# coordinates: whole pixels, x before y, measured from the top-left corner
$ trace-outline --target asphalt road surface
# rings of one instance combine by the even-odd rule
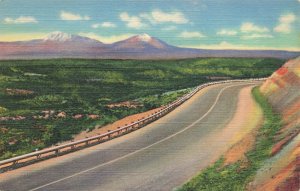
[[[202,90],[191,99],[166,116],[139,130],[118,138],[99,145],[60,157],[39,163],[10,172],[7,175],[2,173],[2,181],[0,175],[0,191],[20,191],[24,190],[55,191],[126,191],[155,191],[172,190],[181,185],[220,157],[230,146],[230,137],[224,136],[222,132],[224,128],[232,118],[236,109],[239,91],[250,83],[236,83],[217,85]]]

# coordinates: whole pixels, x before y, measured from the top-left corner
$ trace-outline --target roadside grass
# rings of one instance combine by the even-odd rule
[[[257,136],[254,148],[246,153],[246,166],[244,161],[240,161],[223,167],[224,161],[223,157],[216,162],[211,166],[203,170],[200,174],[193,178],[188,182],[183,185],[178,191],[239,191],[246,190],[247,184],[252,180],[255,175],[257,171],[263,164],[265,160],[269,158],[271,153],[271,149],[274,144],[274,137],[276,133],[280,130],[281,124],[281,116],[275,113],[265,97],[261,94],[258,87],[257,87],[252,90],[253,96],[262,109],[264,116],[264,122],[262,126],[259,130],[258,136]]]

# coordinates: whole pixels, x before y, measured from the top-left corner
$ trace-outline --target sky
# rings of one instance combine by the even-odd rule
[[[52,32],[57,31],[85,36],[99,40],[105,43],[111,43],[122,40],[134,35],[145,33],[158,38],[170,44],[183,47],[218,49],[271,49],[300,51],[300,0],[121,0],[6,0],[0,0],[0,41],[17,41],[43,38]]]

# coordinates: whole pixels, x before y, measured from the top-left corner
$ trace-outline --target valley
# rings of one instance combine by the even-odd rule
[[[191,88],[203,83],[211,81],[211,77],[225,77],[230,79],[264,77],[269,75],[282,65],[283,61],[275,59],[244,59],[240,58],[228,59],[209,58],[205,59],[175,60],[169,61],[138,61],[128,60],[124,61],[102,60],[87,60],[65,59],[25,61],[1,61],[0,99],[2,100],[0,117],[1,127],[0,158],[4,159],[13,157],[47,147],[65,141],[72,140],[75,135],[83,131],[88,131],[107,125],[127,116],[160,107],[173,101],[178,97],[188,92]]]

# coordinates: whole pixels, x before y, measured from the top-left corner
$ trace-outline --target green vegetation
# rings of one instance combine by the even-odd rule
[[[208,58],[204,59],[171,60],[157,61],[115,60],[91,60],[69,59],[35,60],[13,61],[0,61],[0,118],[0,160],[32,151],[36,148],[43,148],[62,141],[71,139],[73,135],[85,130],[91,130],[97,125],[105,125],[128,115],[155,108],[168,103],[187,92],[189,88],[207,82],[212,78],[217,79],[221,77],[238,78],[264,77],[269,75],[283,64],[283,60],[272,59],[220,58]],[[137,107],[108,107],[108,105],[126,101],[138,102]],[[93,118],[88,115],[98,116]],[[174,91],[183,89],[183,91]]]
[[[245,190],[245,186],[251,181],[256,172],[261,166],[265,160],[269,158],[270,156],[271,149],[274,143],[274,139],[273,138],[280,128],[281,126],[281,117],[272,110],[272,108],[266,99],[260,92],[258,87],[255,87],[252,92],[255,99],[258,102],[262,109],[264,114],[265,120],[263,125],[260,129],[257,137],[255,145],[253,149],[246,153],[247,161],[247,166],[241,161],[225,166],[223,164],[224,159],[222,158],[210,167],[204,170],[197,176],[192,179],[178,190],[183,191],[201,191],[205,190],[210,191],[222,191],[226,190],[231,191],[240,191]]]
[[[190,91],[191,91],[190,87],[189,89],[185,89],[176,91],[167,92],[162,94],[156,95],[151,95],[143,98],[137,99],[142,103],[143,103],[146,108],[157,108],[163,105],[166,105],[177,99],[177,98],[186,94]]]

